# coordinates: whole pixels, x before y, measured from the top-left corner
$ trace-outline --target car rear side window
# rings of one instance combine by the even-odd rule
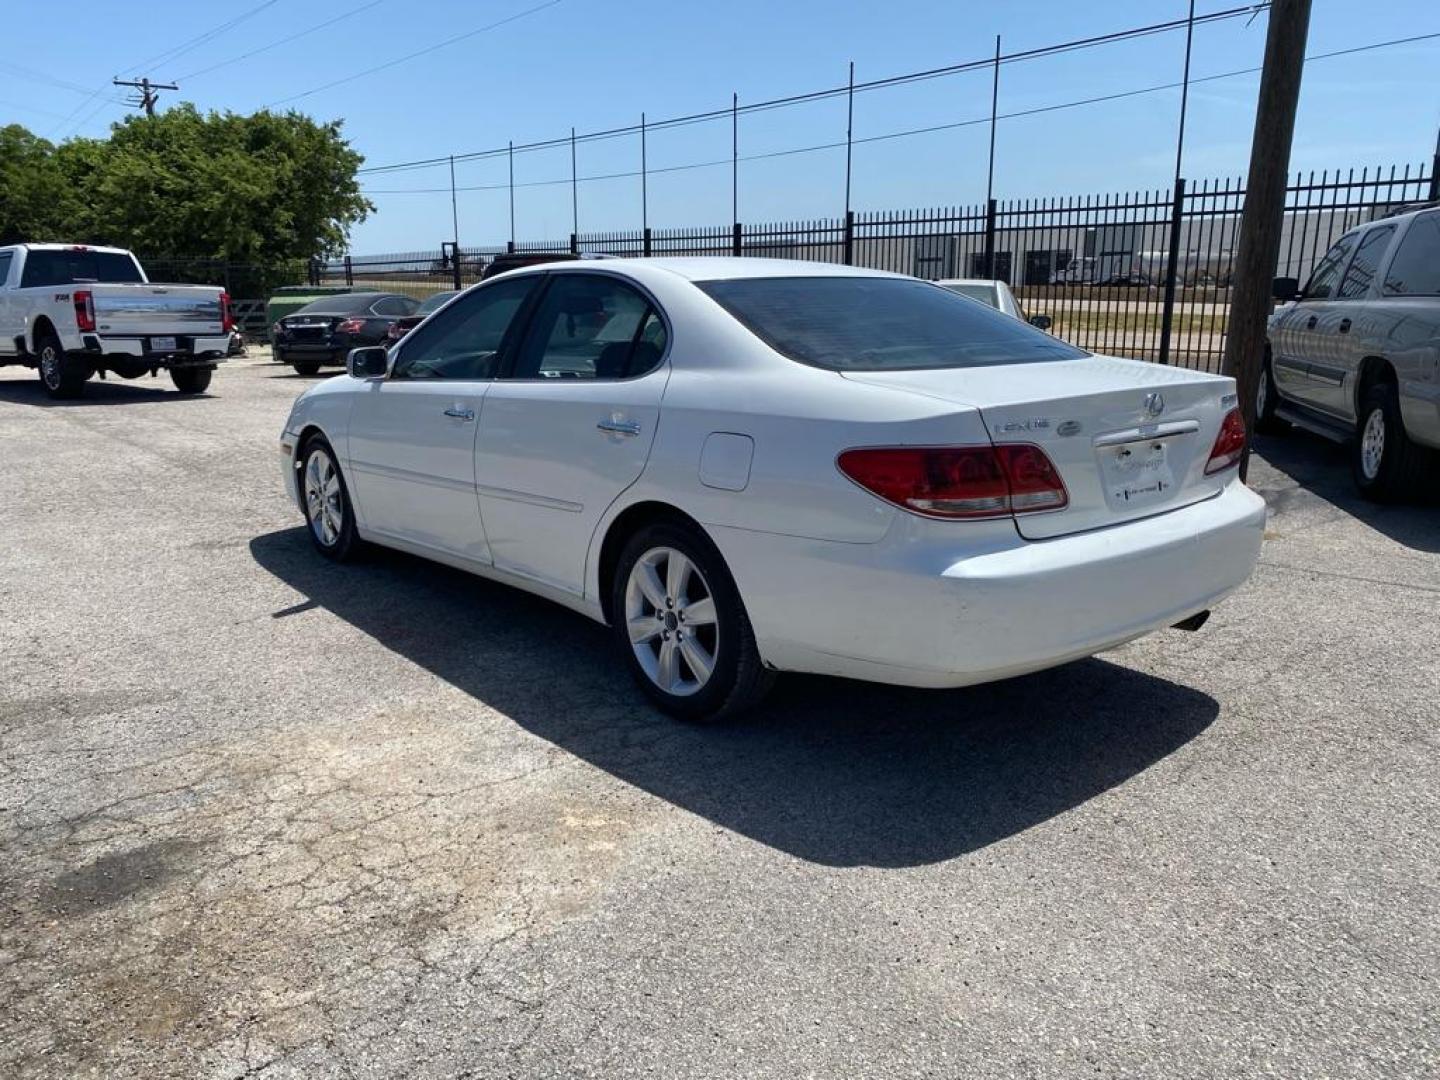
[[[82,250],[30,250],[25,260],[21,285],[25,287],[36,287],[93,283],[141,283],[144,277],[134,259],[126,253]]]
[[[643,374],[656,367],[664,354],[665,328],[646,296],[616,278],[599,274],[557,273],[539,303],[510,377],[520,379],[618,379]]]
[[[837,371],[863,371],[976,367],[1073,359],[1088,353],[993,309],[967,300],[947,289],[913,279],[852,276],[780,278],[764,277],[697,282],[697,286],[770,347],[797,362]]]
[[[13,259],[12,253],[8,252],[0,253],[0,286],[4,286],[7,282]]]
[[[1440,296],[1440,212],[1419,215],[1411,223],[1385,275],[1384,290],[1385,295],[1428,296]]]
[[[1372,229],[1363,236],[1341,283],[1338,294],[1338,298],[1349,299],[1362,297],[1367,293],[1378,269],[1379,261],[1385,250],[1394,231],[1394,226],[1385,226]]]

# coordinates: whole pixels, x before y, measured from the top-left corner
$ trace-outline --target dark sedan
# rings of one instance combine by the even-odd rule
[[[388,330],[386,344],[392,344],[402,338],[430,314],[446,303],[458,293],[454,289],[434,294],[419,304],[414,313],[395,320]]]
[[[418,304],[412,297],[392,293],[348,293],[321,298],[280,319],[271,330],[275,357],[279,362],[289,364],[301,375],[316,374],[322,365],[344,365],[349,350],[357,347],[384,345],[391,327],[397,320],[415,313]]]

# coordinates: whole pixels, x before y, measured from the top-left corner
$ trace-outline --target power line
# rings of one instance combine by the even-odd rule
[[[747,104],[736,109],[731,106],[653,122],[647,125],[651,131],[730,118],[737,112],[749,114],[847,95],[850,91],[848,83],[839,86]],[[1183,18],[1021,51],[1001,56],[999,63],[1016,63],[1186,28],[1188,20]],[[856,83],[853,91],[859,93],[993,67],[997,60],[991,57]],[[1269,6],[1267,1],[1196,16],[1195,25],[1219,22],[1250,15]],[[404,171],[438,166],[449,162],[447,156],[369,167],[358,171],[364,174]],[[578,142],[598,141],[638,133],[638,125],[626,125],[576,136]],[[533,152],[569,143],[569,136],[556,138],[515,145],[515,152]],[[508,151],[504,146],[490,149],[453,155],[460,162],[498,156]]]
[[[546,0],[544,2],[486,25],[393,59],[351,75],[272,102],[266,108],[308,97],[325,90],[357,80],[366,76],[409,61],[418,57],[500,27],[559,4],[563,0]],[[441,161],[449,160],[443,157]]]
[[[162,64],[172,63],[181,56],[211,41],[229,31],[243,22],[274,5],[279,0],[263,0],[263,2],[243,13],[217,26],[179,44],[127,70],[121,74],[132,74],[138,71],[152,69]]]
[[[1015,119],[1176,89],[1183,85],[1179,82],[1171,82],[997,114],[997,119]],[[885,133],[854,139],[854,144],[867,144],[987,124],[991,119],[987,116]],[[1384,48],[1440,38],[1440,31],[1311,55],[1307,62],[1339,57]],[[844,148],[846,140],[835,141],[737,157],[739,161],[757,161]],[[632,178],[641,175],[637,170],[581,177],[524,182],[513,185],[522,188]],[[652,175],[731,165],[732,157],[709,161],[695,162],[650,169]],[[1190,79],[1191,85],[1260,73],[1261,67],[1249,67]],[[442,188],[363,189],[366,195],[450,193],[449,186]],[[507,189],[508,184],[457,186],[456,191],[486,191]]]
[[[220,61],[181,77],[178,81],[186,82],[219,69],[251,58],[263,52],[289,43],[336,24],[354,18],[386,1],[384,0],[370,0],[370,2],[327,20],[225,60]]]

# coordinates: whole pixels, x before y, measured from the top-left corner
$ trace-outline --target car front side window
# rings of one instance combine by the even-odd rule
[[[1354,237],[1343,237],[1330,248],[1310,276],[1300,299],[1328,299],[1333,293],[1344,265],[1354,245]]]
[[[1338,297],[1342,299],[1355,299],[1363,296],[1368,292],[1378,270],[1378,265],[1394,231],[1394,226],[1373,228],[1362,237],[1338,290]]]
[[[395,361],[391,377],[397,379],[444,379],[487,380],[495,377],[506,338],[516,317],[539,280],[538,275],[526,275],[482,287],[428,319],[405,340]]]

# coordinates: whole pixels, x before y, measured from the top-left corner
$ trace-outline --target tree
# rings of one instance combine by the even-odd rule
[[[59,168],[53,145],[19,125],[0,127],[0,244],[9,244],[46,237],[64,235],[75,212],[75,206],[64,176]]]
[[[111,244],[131,248],[148,257],[200,258],[274,266],[333,256],[345,250],[348,232],[374,208],[360,191],[356,173],[363,159],[342,137],[340,122],[320,124],[298,113],[202,113],[184,103],[154,117],[132,116],[114,126],[108,140],[74,139],[57,148],[17,126],[0,129],[0,241],[51,240]]]

